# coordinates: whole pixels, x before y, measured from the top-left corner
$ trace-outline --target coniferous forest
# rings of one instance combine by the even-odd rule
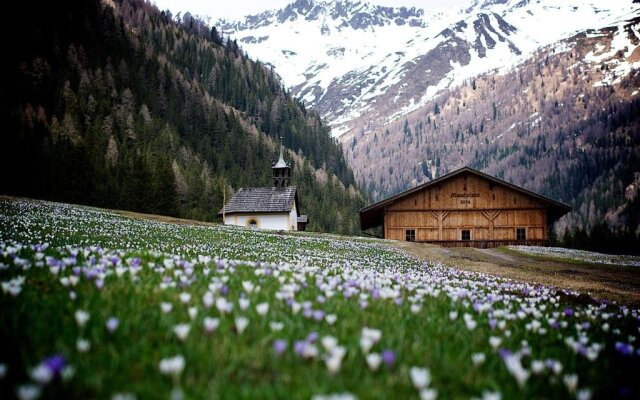
[[[228,195],[240,187],[271,186],[271,164],[276,156],[281,136],[289,158],[295,164],[292,184],[298,186],[302,211],[310,216],[310,230],[350,233],[358,231],[357,212],[365,200],[355,186],[353,174],[346,164],[340,145],[331,136],[319,116],[291,96],[271,68],[246,56],[234,41],[222,37],[215,29],[188,14],[178,18],[140,0],[107,1],[79,0],[60,3],[43,3],[37,7],[21,2],[15,15],[27,15],[17,38],[10,24],[3,26],[5,37],[15,37],[17,48],[4,59],[0,99],[3,133],[0,140],[1,193],[204,220],[214,220],[223,203],[223,187]]]

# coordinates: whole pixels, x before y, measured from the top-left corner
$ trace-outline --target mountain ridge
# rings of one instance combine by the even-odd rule
[[[472,1],[468,6],[429,10],[381,7],[362,2],[341,1],[334,3],[309,0],[300,0],[282,9],[247,17],[254,25],[219,21],[222,32],[238,39],[247,51],[274,66],[295,95],[320,112],[333,128],[333,135],[338,136],[353,129],[352,120],[362,116],[380,117],[381,111],[375,102],[391,103],[398,112],[393,117],[401,116],[427,102],[443,89],[458,85],[478,74],[519,63],[537,49],[589,28],[599,28],[618,21],[624,16],[637,12],[640,8],[630,2],[615,0],[604,5],[600,2],[570,0],[559,4],[548,1],[535,2],[507,0],[503,1]],[[458,68],[446,65],[454,43]],[[398,98],[382,99],[381,94],[391,91],[402,94]],[[415,89],[411,85],[419,80],[427,84]],[[299,38],[286,38],[285,33],[294,32]],[[314,43],[313,49],[304,48],[306,42]],[[422,65],[419,69],[412,68],[415,63]],[[546,28],[541,31],[537,27],[543,24]],[[287,18],[275,18],[286,14]]]

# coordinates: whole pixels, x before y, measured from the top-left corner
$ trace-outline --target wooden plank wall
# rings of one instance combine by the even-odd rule
[[[405,240],[406,229],[416,229],[416,241],[460,241],[463,228],[471,230],[471,241],[516,241],[516,228],[526,228],[526,240],[531,241],[543,241],[547,239],[546,208],[536,199],[472,174],[463,174],[440,184],[406,196],[386,208],[384,225],[386,238],[400,240]]]

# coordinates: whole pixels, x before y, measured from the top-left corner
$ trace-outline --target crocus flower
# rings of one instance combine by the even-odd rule
[[[426,388],[421,390],[420,391],[420,399],[423,400],[435,400],[437,397],[437,392],[435,389],[431,388]]]
[[[173,327],[173,331],[178,338],[178,339],[182,341],[186,340],[190,330],[190,325],[186,323],[182,323],[184,324],[178,324]]]
[[[410,377],[413,384],[416,389],[420,390],[426,388],[429,384],[431,380],[430,370],[426,368],[415,367],[410,368]]]
[[[331,336],[325,336],[321,339],[321,343],[323,347],[324,347],[326,351],[330,352],[338,345],[338,341],[335,337]]]
[[[179,296],[180,301],[184,304],[187,304],[191,299],[191,294],[190,294],[186,292],[182,292]]]
[[[51,372],[54,377],[60,376],[66,364],[66,360],[64,356],[60,355],[54,355],[43,360],[42,364],[46,366]]]
[[[380,354],[376,353],[371,353],[365,356],[365,358],[368,366],[372,371],[377,371],[382,361],[382,358]]]
[[[27,384],[25,385],[20,385],[16,390],[16,394],[19,400],[34,400],[41,396],[41,390],[39,386],[31,384]]]
[[[53,379],[54,375],[52,371],[44,364],[40,364],[31,370],[29,376],[30,374],[31,379],[41,385],[47,384]]]
[[[256,306],[256,312],[261,316],[262,316],[266,315],[269,309],[269,303],[261,303],[257,305]]]
[[[165,375],[171,375],[175,377],[180,375],[184,369],[185,365],[185,360],[182,355],[178,355],[170,358],[162,359],[159,364],[159,368],[161,373]]]
[[[278,339],[274,341],[273,345],[273,349],[275,353],[279,356],[283,354],[287,347],[287,341],[282,339]]]
[[[578,375],[574,374],[568,374],[563,377],[563,381],[567,389],[570,393],[574,393],[576,391],[578,382]]]
[[[396,356],[395,352],[389,349],[387,349],[382,352],[382,357],[383,361],[388,368],[390,368],[394,366],[396,360]]]
[[[84,327],[89,319],[90,319],[90,315],[87,311],[81,310],[77,310],[75,313],[75,318],[77,323],[80,328]]]
[[[203,321],[204,328],[206,332],[210,334],[211,333],[216,330],[219,325],[219,321],[220,322],[218,318],[206,317],[205,317]]]
[[[89,341],[85,339],[79,338],[76,342],[76,350],[77,348],[78,352],[83,353],[88,352],[90,349],[90,343]]]
[[[235,318],[235,326],[238,334],[242,334],[248,325],[249,324],[249,320],[245,317],[240,316]]]
[[[271,330],[275,332],[280,331],[283,329],[284,325],[282,322],[272,321],[269,324]]]
[[[483,353],[473,353],[471,357],[473,365],[476,366],[477,366],[485,362],[486,358],[485,354]]]
[[[161,302],[160,307],[161,307],[161,311],[165,314],[167,314],[172,311],[173,306],[171,303],[165,302]]]
[[[106,321],[106,328],[109,332],[110,333],[114,333],[117,329],[119,325],[119,320],[113,316]]]

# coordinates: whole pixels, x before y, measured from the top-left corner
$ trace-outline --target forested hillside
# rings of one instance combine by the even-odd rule
[[[579,35],[563,43],[543,49],[528,61],[506,73],[485,74],[458,88],[446,91],[425,107],[382,128],[372,129],[363,121],[357,134],[346,142],[345,150],[359,181],[375,198],[382,198],[466,165],[479,169],[513,183],[570,204],[574,210],[558,222],[555,230],[561,238],[568,232],[569,243],[577,245],[591,237],[593,244],[602,244],[604,240],[630,249],[637,245],[640,220],[640,71],[628,67],[640,57],[630,46],[638,44],[638,20],[634,20],[625,25]],[[630,45],[619,51],[611,45],[614,40],[630,41]]]
[[[299,187],[303,212],[309,213],[311,230],[350,232],[357,231],[357,209],[364,203],[337,142],[330,137],[319,117],[290,96],[273,70],[243,54],[236,42],[221,37],[216,30],[188,14],[178,19],[140,0],[109,1],[81,0],[58,3],[17,3],[16,15],[24,16],[19,35],[10,24],[3,24],[3,36],[13,41],[17,50],[4,55],[0,99],[3,133],[0,138],[0,193],[19,195],[207,220],[214,220],[222,205],[224,185],[228,194],[239,187],[271,186],[270,169],[280,135],[295,165],[293,184]]]

